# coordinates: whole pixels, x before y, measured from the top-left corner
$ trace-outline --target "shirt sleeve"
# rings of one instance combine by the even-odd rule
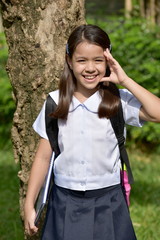
[[[46,101],[45,101],[41,110],[38,116],[33,124],[33,128],[35,131],[37,133],[43,138],[48,140],[48,137],[46,132],[45,117],[45,111]]]
[[[141,104],[135,97],[132,93],[125,89],[121,89],[120,92],[121,99],[122,103],[124,119],[126,124],[138,127],[142,127],[144,123],[144,121],[141,121],[139,117],[139,113],[141,106]]]

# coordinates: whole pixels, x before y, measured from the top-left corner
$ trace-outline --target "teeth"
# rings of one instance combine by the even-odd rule
[[[89,79],[93,79],[97,76],[85,76],[85,78]]]

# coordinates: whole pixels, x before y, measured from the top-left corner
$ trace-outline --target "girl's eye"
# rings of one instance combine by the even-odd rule
[[[81,60],[77,60],[77,62],[85,62],[85,60],[83,59],[79,59]]]
[[[103,62],[105,60],[101,59],[96,59],[96,62]]]

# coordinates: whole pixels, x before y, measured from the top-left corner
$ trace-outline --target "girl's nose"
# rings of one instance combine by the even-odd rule
[[[90,72],[91,73],[95,71],[95,67],[94,63],[90,62],[88,62],[85,68],[86,73],[87,72]]]

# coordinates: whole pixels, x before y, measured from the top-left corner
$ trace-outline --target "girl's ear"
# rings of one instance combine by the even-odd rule
[[[67,62],[71,70],[72,70],[72,62],[71,58],[67,55]]]

